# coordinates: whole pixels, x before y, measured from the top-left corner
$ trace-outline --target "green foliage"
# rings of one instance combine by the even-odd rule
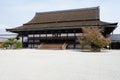
[[[16,40],[15,39],[14,46],[17,48],[22,48],[22,43],[20,41]]]
[[[12,38],[10,38],[7,40],[3,43],[2,42],[1,48],[4,48],[9,49],[7,48],[12,49],[22,48],[22,43],[16,39]]]

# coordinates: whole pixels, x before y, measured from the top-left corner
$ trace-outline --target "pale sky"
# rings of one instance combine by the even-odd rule
[[[59,10],[76,9],[84,8],[95,7],[100,6],[100,19],[101,21],[110,22],[115,23],[113,22],[118,22],[118,26],[114,32],[114,33],[119,34],[120,34],[120,25],[119,27],[120,19],[120,0],[0,0],[0,11],[1,9],[0,14],[0,34],[5,34],[6,32],[5,33],[5,28],[13,28],[23,25],[25,23],[26,23],[31,20],[34,16],[36,12],[42,12]]]

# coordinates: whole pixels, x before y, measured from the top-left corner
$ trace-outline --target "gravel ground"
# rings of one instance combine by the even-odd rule
[[[44,50],[26,49],[23,49],[19,50],[0,50],[0,80],[120,80],[120,50],[109,50],[96,53],[92,52],[82,52],[75,50]]]

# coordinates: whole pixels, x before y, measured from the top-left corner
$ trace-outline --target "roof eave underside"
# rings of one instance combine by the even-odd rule
[[[7,31],[18,33],[22,31],[38,31],[51,30],[59,30],[72,29],[80,29],[82,27],[98,27],[109,28],[113,28],[113,30],[117,27],[117,23],[111,23],[111,24],[97,25],[81,25],[77,26],[79,25],[75,26],[62,26],[54,27],[56,26],[48,27],[38,27],[40,26],[36,27],[30,27],[32,28],[23,26],[11,29],[7,29]]]

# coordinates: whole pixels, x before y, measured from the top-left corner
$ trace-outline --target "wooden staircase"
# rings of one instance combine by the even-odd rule
[[[38,49],[45,49],[58,50],[65,50],[67,46],[67,44],[65,43],[41,43],[38,47]]]
[[[64,43],[62,46],[62,50],[65,50],[67,46],[67,43]]]

